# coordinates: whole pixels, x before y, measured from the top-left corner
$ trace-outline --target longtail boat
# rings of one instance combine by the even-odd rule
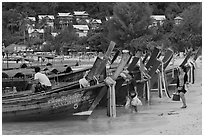
[[[97,92],[106,85],[105,82],[101,81],[90,86],[86,87],[81,87],[78,81],[73,82],[60,82],[59,85],[55,85],[51,90],[34,93],[30,91],[25,91],[19,92],[12,94],[4,94],[2,98],[2,107],[3,121],[7,121],[38,120],[46,120],[62,118],[71,116],[90,115],[89,111],[87,111],[93,103],[100,92]],[[98,61],[102,63],[96,63],[90,71],[88,75],[91,82],[91,77],[100,77],[106,66],[109,56],[115,45],[114,43],[111,43],[108,50],[105,55],[104,59]],[[120,60],[124,63],[124,58],[127,58],[127,55]],[[119,67],[121,71],[121,64],[119,64]],[[94,106],[98,105],[94,103]],[[116,69],[117,73],[120,73],[117,71]]]
[[[73,83],[69,83],[69,85],[55,87],[47,92],[43,93],[44,92],[36,93],[32,93],[29,95],[17,98],[7,98],[3,97],[2,101],[3,121],[10,121],[39,120],[46,120],[61,119],[63,118],[83,116],[86,118],[91,115],[92,112],[98,103],[98,99],[96,99],[100,97],[101,92],[108,89],[107,84],[106,86],[105,82],[101,82],[101,83],[88,87],[82,88],[77,84]],[[120,64],[118,68],[112,77],[117,78],[116,74],[120,73],[121,69],[121,65]],[[121,59],[123,63],[124,65],[124,58]],[[127,59],[127,55],[126,57],[126,61]]]

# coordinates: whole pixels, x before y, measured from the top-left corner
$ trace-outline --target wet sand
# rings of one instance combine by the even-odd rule
[[[117,107],[117,118],[110,118],[106,116],[106,108],[95,110],[92,115],[88,120],[82,120],[72,121],[64,120],[60,121],[38,122],[27,122],[5,123],[2,124],[2,131],[4,135],[9,134],[24,134],[31,135],[35,134],[40,135],[44,134],[48,135],[51,134],[59,135],[63,134],[76,135],[201,135],[202,133],[202,63],[198,59],[196,67],[195,80],[195,84],[190,85],[189,90],[186,94],[186,98],[188,107],[186,109],[182,109],[179,107],[183,104],[180,102],[173,101],[165,96],[164,94],[163,98],[159,98],[157,92],[151,93],[151,100],[149,105],[139,106],[137,113],[131,113],[124,109],[124,107]]]

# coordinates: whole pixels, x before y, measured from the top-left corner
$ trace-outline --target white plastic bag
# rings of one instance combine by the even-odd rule
[[[131,105],[135,106],[142,105],[141,99],[140,101],[139,98],[138,99],[137,95],[132,99],[131,104]]]

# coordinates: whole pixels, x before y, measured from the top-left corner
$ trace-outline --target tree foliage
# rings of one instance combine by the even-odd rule
[[[108,33],[108,37],[112,40],[117,42],[115,43],[119,43],[120,46],[128,46],[131,40],[147,34],[149,33],[148,25],[149,26],[151,22],[150,16],[152,12],[150,7],[149,7],[148,3],[118,3],[114,6],[113,11],[113,18],[107,23]]]
[[[177,26],[176,24],[173,29],[169,38],[173,44],[177,47],[178,50],[182,51],[186,49],[191,47],[195,48],[201,46],[202,44],[202,8],[201,4],[198,4],[191,6],[183,11],[181,15],[183,18],[183,20],[181,24]]]
[[[78,36],[73,28],[74,27],[68,27],[64,29],[60,32],[60,34],[55,37],[51,42],[52,47],[51,48],[52,50],[56,50],[59,53],[60,52],[62,47],[65,46],[65,47],[70,46],[75,43],[76,43],[77,39],[78,41]]]
[[[44,38],[48,44],[47,49],[51,50],[56,50],[59,52],[61,47],[69,45],[73,43],[80,45],[90,46],[94,49],[105,50],[111,40],[115,41],[118,47],[123,48],[128,47],[132,49],[140,48],[145,49],[149,47],[149,45],[158,45],[166,47],[171,46],[177,50],[183,50],[188,47],[193,47],[195,48],[202,45],[202,5],[198,2],[155,2],[145,3],[139,2],[131,3],[121,2],[123,3],[107,2],[2,2],[2,40],[6,46],[13,43],[27,43],[31,45],[34,43],[43,43],[43,41],[38,39],[34,41],[29,41],[28,37],[25,37],[27,27],[25,24],[29,23],[23,18],[30,16],[36,17],[36,24],[37,28],[44,28],[45,30]],[[70,29],[66,29],[54,38],[45,22],[39,23],[37,16],[45,14],[49,15],[53,15],[56,17],[57,13],[62,12],[69,12],[73,13],[73,11],[87,11],[90,17],[102,19],[103,23],[102,30],[95,32],[89,32],[89,36],[82,39],[77,37],[74,31]],[[165,15],[167,19],[162,26],[159,26],[152,29],[147,28],[151,24],[150,15]],[[180,26],[175,26],[173,19],[179,15],[184,19]],[[55,29],[59,29],[59,20],[54,20]],[[105,20],[105,16],[113,16],[113,18],[107,22]]]

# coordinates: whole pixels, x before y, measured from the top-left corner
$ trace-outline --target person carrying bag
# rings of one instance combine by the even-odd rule
[[[173,100],[177,100],[176,101],[178,100],[178,97],[180,101],[180,97],[181,98],[183,105],[182,104],[181,108],[185,108],[187,107],[186,102],[185,93],[187,92],[186,88],[186,84],[189,84],[187,83],[188,77],[188,76],[186,72],[186,67],[184,66],[180,66],[179,69],[179,75],[177,79],[177,93],[173,95]],[[178,95],[179,93],[179,96]]]

